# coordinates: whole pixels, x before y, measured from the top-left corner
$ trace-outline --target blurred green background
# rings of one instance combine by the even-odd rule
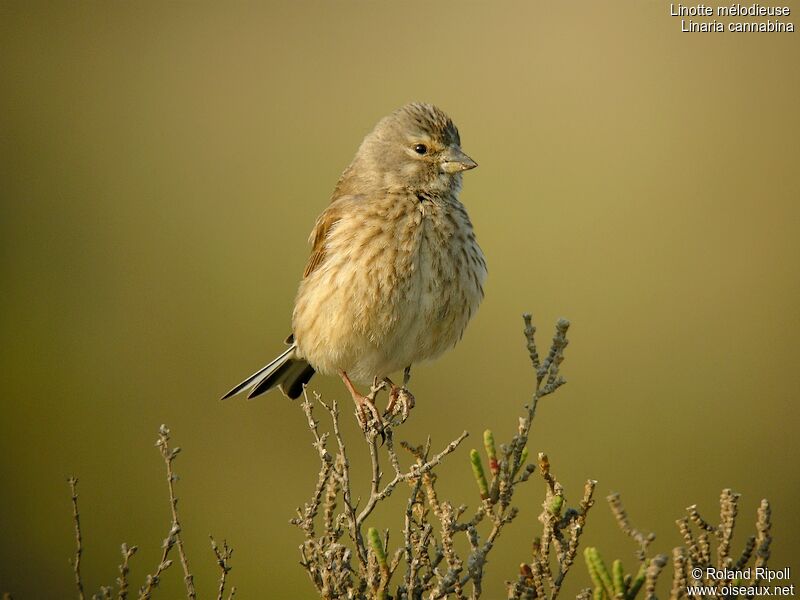
[[[433,101],[451,114],[479,168],[466,174],[463,197],[490,265],[485,302],[458,347],[433,365],[416,368],[412,382],[418,405],[399,436],[419,444],[429,432],[439,447],[465,429],[474,434],[440,472],[441,494],[474,507],[478,498],[466,455],[486,426],[508,439],[533,387],[519,314],[533,311],[545,344],[559,315],[573,320],[564,372],[570,384],[540,405],[530,450],[547,452],[573,503],[587,477],[598,479],[598,502],[583,541],[634,566],[634,546],[618,532],[602,497],[620,490],[635,526],[658,533],[655,549],[667,553],[680,542],[674,522],[692,502],[712,518],[723,486],[743,493],[735,550],[752,530],[758,500],[768,496],[775,511],[774,567],[800,568],[798,500],[800,169],[800,44],[795,34],[683,34],[665,2],[623,0],[556,2],[316,2],[203,5],[192,3],[1,3],[0,8],[0,211],[2,416],[0,420],[0,588],[22,598],[64,598],[73,595],[69,559],[73,546],[67,475],[79,476],[85,543],[84,572],[89,591],[114,581],[120,542],[140,545],[131,576],[136,587],[154,567],[169,524],[163,466],[154,444],[159,423],[168,423],[183,451],[176,464],[186,545],[202,598],[211,596],[217,574],[206,536],[225,538],[235,547],[231,577],[242,598],[313,598],[312,587],[298,564],[300,532],[286,523],[317,482],[317,459],[299,405],[277,395],[220,403],[218,397],[281,349],[308,249],[305,238],[360,141],[380,117],[409,100]],[[515,498],[523,515],[501,535],[488,567],[487,598],[499,598],[529,551],[545,486],[538,477]],[[345,432],[353,441],[354,468],[366,494],[367,475],[350,412]],[[327,397],[349,402],[339,381],[317,376],[312,385]],[[400,533],[400,497],[374,521]],[[178,567],[164,577],[164,598],[181,596],[181,573]],[[581,562],[567,579],[569,595],[590,581]]]

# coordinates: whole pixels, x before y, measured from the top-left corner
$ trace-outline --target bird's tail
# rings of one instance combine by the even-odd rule
[[[249,390],[248,400],[277,387],[290,399],[297,399],[303,392],[303,387],[315,373],[314,368],[305,360],[296,356],[296,344],[292,343],[290,347],[267,365],[263,367],[229,391],[222,399],[223,400],[235,395],[245,390]]]

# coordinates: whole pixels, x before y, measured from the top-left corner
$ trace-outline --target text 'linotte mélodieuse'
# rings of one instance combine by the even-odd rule
[[[729,5],[713,6],[706,4],[687,5],[672,3],[670,7],[670,15],[674,17],[690,17],[681,19],[681,32],[792,32],[796,29],[793,23],[781,19],[791,15],[791,10],[789,6],[781,6],[763,5],[759,3],[747,4],[734,3]],[[703,17],[715,17],[711,20],[704,20]]]

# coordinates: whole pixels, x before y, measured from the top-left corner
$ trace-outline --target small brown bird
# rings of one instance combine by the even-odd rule
[[[431,104],[409,103],[382,119],[364,139],[353,160],[340,177],[328,207],[319,217],[309,239],[313,247],[297,293],[287,350],[231,390],[223,399],[249,388],[249,399],[277,387],[289,398],[297,398],[314,372],[340,375],[356,403],[365,427],[367,409],[379,423],[380,418],[371,400],[359,393],[351,382],[385,381],[391,386],[390,407],[402,391],[387,378],[393,373],[405,369],[406,382],[413,364],[439,356],[458,342],[482,299],[487,266],[466,211],[458,197],[462,184],[462,173],[478,165],[461,150],[458,129],[444,112]]]

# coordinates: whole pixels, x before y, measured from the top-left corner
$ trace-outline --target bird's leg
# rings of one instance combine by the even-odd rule
[[[340,371],[339,374],[352,397],[356,405],[357,411],[357,416],[362,429],[366,432],[369,427],[369,416],[371,415],[379,431],[382,432],[383,428],[383,422],[374,404],[375,394],[384,386],[373,386],[369,396],[364,396],[358,392],[345,371]]]
[[[413,395],[407,388],[407,384],[410,379],[410,365],[404,369],[403,386],[398,386],[391,381],[387,376],[383,381],[390,386],[390,397],[386,412],[388,414],[392,414],[395,410],[396,405],[399,404],[402,415],[402,423],[406,420],[409,412],[415,403],[415,399]]]
[[[398,399],[399,393],[399,387],[395,384],[392,381],[388,376],[382,381],[390,387],[389,402],[385,411],[387,414],[391,414]]]

